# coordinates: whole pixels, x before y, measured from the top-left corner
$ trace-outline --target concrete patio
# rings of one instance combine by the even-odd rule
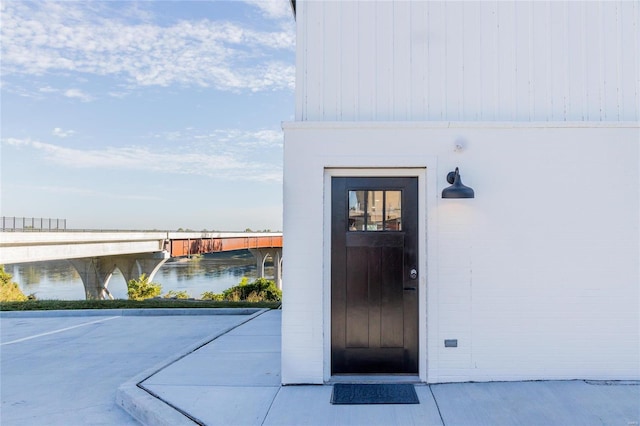
[[[133,415],[148,424],[190,424],[194,422],[209,425],[572,425],[637,425],[640,420],[640,384],[636,382],[545,381],[531,382],[508,382],[416,385],[420,405],[330,405],[332,386],[280,386],[280,311],[268,311],[233,329],[206,345],[153,374],[144,373],[121,387],[117,401]],[[164,403],[172,407],[174,411],[159,410],[158,405]]]
[[[4,425],[77,425],[94,424],[117,425],[141,423],[153,425],[205,424],[211,425],[604,425],[637,426],[640,422],[640,382],[563,381],[509,382],[415,385],[420,405],[330,405],[331,386],[280,386],[280,311],[247,312],[243,315],[216,315],[203,311],[174,310],[170,312],[129,312],[115,311],[60,312],[1,314],[1,385],[2,407],[0,422]]]

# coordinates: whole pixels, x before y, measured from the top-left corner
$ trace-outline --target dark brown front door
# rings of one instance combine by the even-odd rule
[[[418,374],[418,226],[417,215],[418,183],[416,177],[332,177],[332,223],[331,290],[332,374]]]

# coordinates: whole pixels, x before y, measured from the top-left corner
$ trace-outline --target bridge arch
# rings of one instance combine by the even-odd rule
[[[86,299],[113,299],[113,297],[108,289],[108,285],[115,269],[118,268],[124,277],[125,283],[132,279],[138,279],[143,273],[148,276],[150,281],[152,281],[156,273],[169,257],[167,253],[163,252],[155,252],[157,253],[126,255],[94,257],[85,258],[69,259],[69,261],[78,272],[85,288]]]
[[[274,280],[278,288],[282,290],[282,273],[281,275],[282,267],[282,247],[271,247],[269,248],[250,248],[249,251],[256,259],[257,274],[260,278],[265,276],[265,262],[268,257],[272,259],[274,267]]]

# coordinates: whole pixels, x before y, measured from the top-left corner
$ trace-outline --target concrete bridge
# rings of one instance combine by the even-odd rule
[[[274,265],[276,283],[281,289],[282,233],[237,233],[191,232],[127,231],[85,231],[67,232],[0,232],[0,264],[6,264],[67,259],[77,270],[83,282],[87,299],[101,299],[112,298],[107,287],[114,270],[118,267],[126,281],[137,278],[144,273],[152,280],[157,271],[171,257],[180,257],[208,253],[248,249],[256,258],[259,277],[264,277],[264,264],[267,257],[271,257]]]

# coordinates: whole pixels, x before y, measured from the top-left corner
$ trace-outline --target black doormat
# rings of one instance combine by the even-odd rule
[[[347,405],[364,404],[420,404],[413,384],[334,384],[331,399],[331,404],[343,404]]]

